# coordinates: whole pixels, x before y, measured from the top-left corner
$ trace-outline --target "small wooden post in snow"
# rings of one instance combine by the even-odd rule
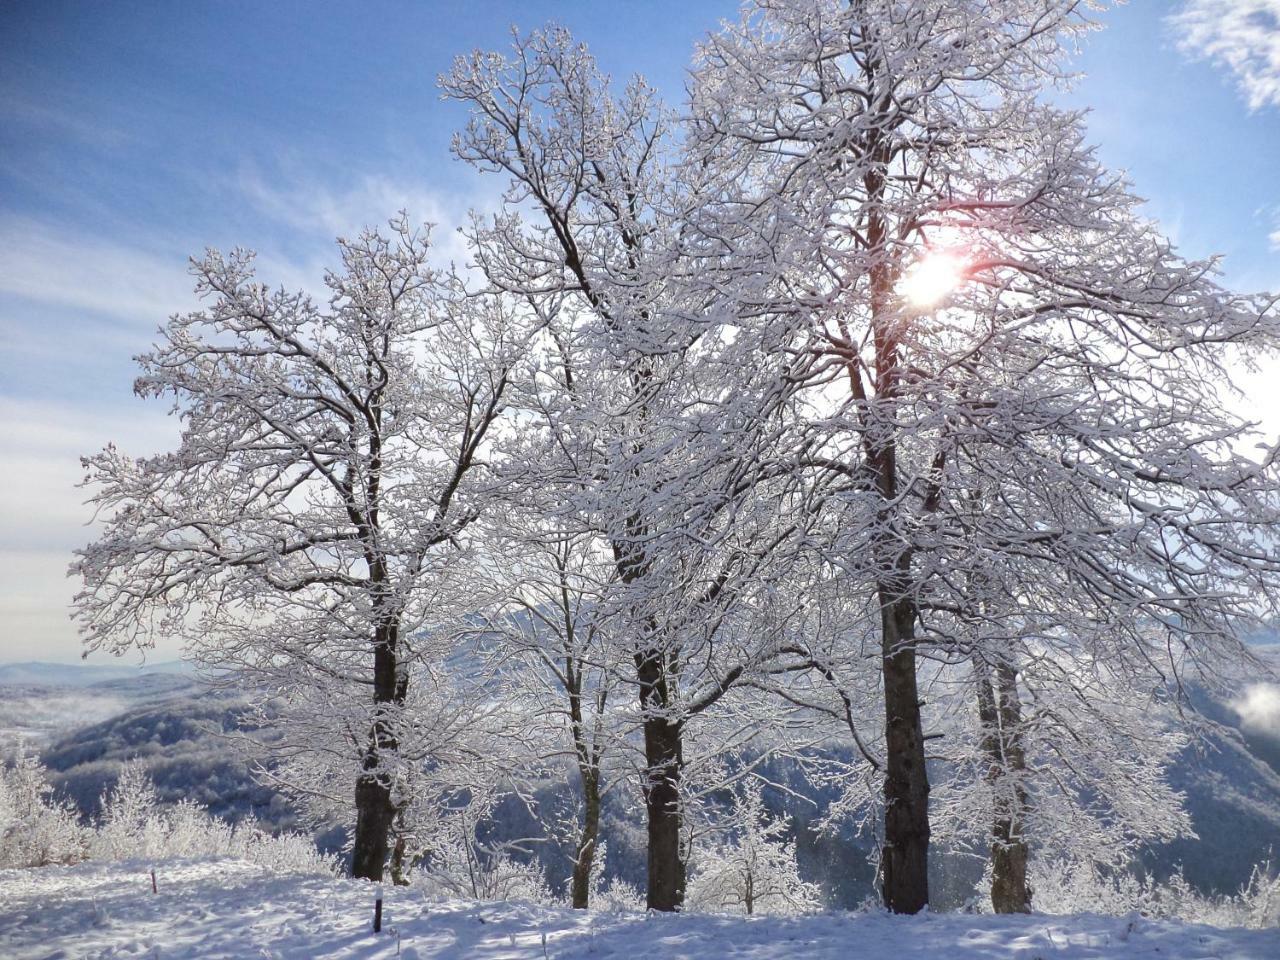
[[[380,882],[376,888],[376,893],[373,929],[375,933],[380,932],[382,924],[383,898],[383,886]]]
[[[150,872],[151,883],[153,895],[154,894],[158,893],[156,878],[156,873],[153,867]]]

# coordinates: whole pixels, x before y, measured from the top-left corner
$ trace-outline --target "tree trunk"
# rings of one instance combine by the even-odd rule
[[[375,715],[355,792],[357,815],[353,846],[352,877],[382,882],[397,810],[392,796],[390,773],[386,759],[394,756],[398,743],[388,715],[389,708],[404,703],[407,679],[398,668],[397,657],[398,623],[391,621],[380,623],[376,630],[374,684]]]
[[[395,827],[395,839],[391,855],[390,868],[393,885],[401,886],[409,886],[409,880],[406,870],[407,839],[404,818],[404,811],[400,810],[397,815]]]
[[[908,600],[886,596],[882,589],[882,665],[884,686],[886,751],[884,788],[885,808],[885,833],[881,862],[883,903],[894,913],[916,913],[928,904],[928,853],[930,834],[928,811],[929,786],[926,767],[914,644],[914,605]]]
[[[1029,800],[1022,782],[1026,767],[1021,725],[1021,709],[1016,684],[1016,671],[1006,661],[997,664],[994,688],[987,665],[979,661],[974,664],[978,679],[978,709],[983,731],[982,745],[989,758],[988,779],[992,788],[993,802],[991,836],[992,904],[995,913],[1030,913],[1032,892],[1027,875],[1028,849],[1023,830],[1029,807]]]
[[[668,669],[668,652],[659,644],[648,644],[634,654],[645,745],[646,769],[643,787],[647,824],[647,907],[652,910],[675,911],[682,907],[686,882],[686,870],[680,849],[682,818],[679,787],[683,768],[682,742],[683,730],[681,722],[672,717],[672,694]],[[628,539],[612,543],[620,580],[629,584],[638,581],[647,569],[648,561],[638,544],[643,542],[644,524],[638,515],[627,518]],[[644,635],[651,639],[658,637],[660,630],[651,617],[644,617]]]
[[[993,829],[993,907],[997,913],[1030,912],[1032,892],[1027,876],[1028,848],[1025,838],[1024,828],[1029,810],[1029,801],[1024,784],[1026,764],[1020,701],[1017,690],[1016,672],[1010,663],[1003,661],[995,668],[999,697],[1000,737],[1005,761],[1005,776],[1013,778],[1012,789],[1003,791],[1004,808],[998,807]]]
[[[1027,875],[1028,849],[1024,840],[1010,840],[1011,829],[1015,822],[1011,819],[997,820],[994,826],[992,849],[992,876],[991,897],[994,913],[1031,913],[1031,889]]]
[[[381,882],[388,853],[390,832],[396,811],[392,802],[389,784],[377,768],[376,753],[366,753],[365,770],[357,781],[355,795],[357,813],[351,873],[353,877]]]
[[[392,852],[390,866],[393,884],[399,886],[409,886],[409,880],[405,872],[406,839],[402,836],[396,838]]]
[[[650,651],[637,658],[641,705],[644,712],[644,733],[647,773],[644,789],[648,834],[648,876],[647,907],[654,910],[675,911],[682,906],[686,881],[686,870],[680,848],[682,819],[679,790],[682,767],[682,730],[680,724],[669,720],[670,695],[660,653]]]
[[[576,909],[587,909],[589,905],[590,885],[599,832],[600,800],[598,775],[584,771],[582,776],[585,812],[575,858],[571,884],[572,906]]]
[[[894,913],[916,913],[928,904],[929,790],[916,668],[916,589],[909,536],[901,527],[894,406],[899,401],[903,366],[899,343],[904,315],[894,292],[896,255],[883,202],[891,152],[874,132],[865,145],[866,155],[875,162],[863,176],[868,202],[866,229],[867,245],[873,256],[869,270],[870,306],[875,358],[873,398],[869,396],[860,361],[852,355],[847,362],[852,393],[859,406],[865,454],[880,502],[872,548],[878,569],[877,592],[881,610],[882,672],[885,714],[884,844],[881,859],[882,895],[885,906]],[[880,65],[870,62],[866,68],[873,86]],[[876,108],[887,109],[884,100]]]

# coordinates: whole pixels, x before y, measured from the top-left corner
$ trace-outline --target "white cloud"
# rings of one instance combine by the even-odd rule
[[[1197,58],[1207,59],[1230,70],[1252,111],[1268,106],[1280,108],[1280,0],[1185,0],[1180,12],[1171,18],[1174,26],[1182,32],[1177,44],[1183,51]]]
[[[148,455],[176,444],[179,427],[177,420],[167,416],[164,403],[122,405],[113,410],[98,405],[81,407],[64,404],[53,404],[0,396],[0,476],[5,477],[4,494],[0,499],[0,550],[64,549],[69,563],[71,548],[89,540],[90,511],[77,484],[83,479],[80,457],[97,451],[111,441],[133,455]],[[0,579],[0,597],[9,587]]]
[[[466,221],[468,201],[424,188],[419,181],[404,182],[385,175],[364,175],[345,186],[289,177],[287,187],[282,176],[269,183],[256,169],[243,168],[236,183],[240,190],[260,212],[299,233],[309,235],[318,243],[331,244],[336,237],[351,237],[367,226],[380,227],[403,209],[412,222],[436,224],[432,236],[437,262],[465,264],[469,254],[456,229]],[[496,207],[497,195],[489,198],[475,198],[481,202],[470,205]]]
[[[0,291],[41,303],[84,310],[107,315],[152,329],[162,324],[169,314],[194,307],[193,281],[187,272],[188,261],[184,254],[166,255],[104,239],[84,236],[73,230],[61,231],[47,223],[17,218],[0,220]]]
[[[203,243],[172,239],[163,245],[155,242],[144,245],[84,234],[77,230],[27,218],[0,216],[0,292],[52,307],[67,308],[121,321],[120,328],[150,334],[172,314],[198,308],[187,256],[202,251]],[[279,248],[269,236],[245,237],[258,240],[260,277],[268,283],[323,295],[323,269],[336,265],[335,237],[355,235],[364,225],[381,225],[403,208],[415,222],[431,222],[437,263],[465,265],[470,255],[455,228],[465,222],[468,207],[497,208],[497,195],[470,198],[447,195],[382,175],[364,175],[345,186],[284,176],[269,179],[245,169],[230,187],[239,191],[264,217],[285,228],[288,245]]]
[[[71,601],[79,585],[65,576],[75,548],[87,543],[94,534],[90,508],[84,504],[85,492],[76,485],[83,479],[79,459],[113,440],[129,453],[148,454],[173,445],[179,427],[174,419],[165,416],[162,404],[152,404],[146,409],[83,409],[67,404],[51,404],[0,395],[0,476],[4,477],[4,492],[0,499],[0,659],[73,659],[81,651],[78,637],[69,616]]]
[[[1280,685],[1262,683],[1249,686],[1245,691],[1243,696],[1232,702],[1232,707],[1241,718],[1243,727],[1248,730],[1280,737]]]
[[[0,549],[0,608],[0,662],[30,660],[69,662],[79,658],[83,650],[76,626],[70,617],[74,595],[80,588],[79,582],[65,575],[72,556],[67,552],[52,550],[33,550],[17,551]],[[181,655],[181,645],[172,639],[158,638],[154,652],[148,651],[147,659],[172,659]],[[107,658],[103,653],[94,658],[98,663]]]

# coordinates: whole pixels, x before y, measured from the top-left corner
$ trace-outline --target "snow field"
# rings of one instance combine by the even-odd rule
[[[1280,957],[1280,930],[1230,930],[1143,918],[1028,916],[829,914],[795,918],[751,918],[704,915],[590,914],[528,904],[428,900],[418,889],[387,887],[383,933],[372,934],[373,885],[331,877],[272,874],[244,861],[197,859],[155,863],[160,893],[151,894],[149,864],[139,861],[0,871],[0,956],[7,960],[104,960],[108,958],[240,960],[357,960],[569,960],[574,957],[607,960],[778,960],[797,957],[806,960],[1084,960],[1088,958],[1159,958],[1165,960],[1273,960]]]

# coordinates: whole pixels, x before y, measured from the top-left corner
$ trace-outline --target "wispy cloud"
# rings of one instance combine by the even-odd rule
[[[72,599],[79,585],[66,576],[74,548],[86,544],[94,534],[91,508],[84,503],[86,491],[78,486],[83,477],[79,457],[99,450],[107,441],[115,441],[127,452],[146,455],[172,446],[179,428],[175,419],[166,416],[162,405],[130,403],[105,410],[101,404],[88,408],[0,395],[0,475],[5,477],[5,495],[0,498],[0,624],[4,624],[0,658],[74,659],[81,647],[69,615]]]
[[[154,328],[171,313],[192,307],[195,302],[185,254],[168,255],[102,238],[87,237],[74,230],[61,230],[47,223],[12,217],[0,220],[0,291],[44,304],[86,310]]]
[[[1171,18],[1172,25],[1182,33],[1178,39],[1179,48],[1194,57],[1208,60],[1231,70],[1251,111],[1270,106],[1280,108],[1280,0],[1185,0],[1180,11]]]
[[[420,181],[399,180],[383,174],[367,174],[341,185],[304,179],[278,177],[268,180],[254,168],[244,168],[238,173],[237,186],[247,199],[264,215],[299,234],[308,235],[315,241],[329,244],[337,237],[351,237],[367,226],[378,227],[403,210],[414,223],[430,222],[436,225],[433,236],[437,261],[443,263],[468,261],[468,250],[455,228],[465,222],[469,205],[496,206],[496,198],[480,198],[480,203],[425,188]]]
[[[5,97],[0,102],[0,115],[7,123],[67,136],[86,144],[102,148],[115,148],[129,143],[134,137],[121,128],[104,121],[92,111],[79,104],[69,107],[56,106],[53,97],[45,97],[38,100],[7,89]]]
[[[92,408],[64,403],[50,403],[0,395],[0,474],[6,477],[6,494],[0,501],[0,550],[11,551],[58,548],[67,550],[86,541],[90,511],[84,505],[84,492],[76,486],[84,478],[79,457],[99,451],[107,442],[115,442],[129,454],[148,455],[174,445],[179,429],[177,420],[168,416],[164,403],[143,404],[126,397],[105,409],[101,403]]]

